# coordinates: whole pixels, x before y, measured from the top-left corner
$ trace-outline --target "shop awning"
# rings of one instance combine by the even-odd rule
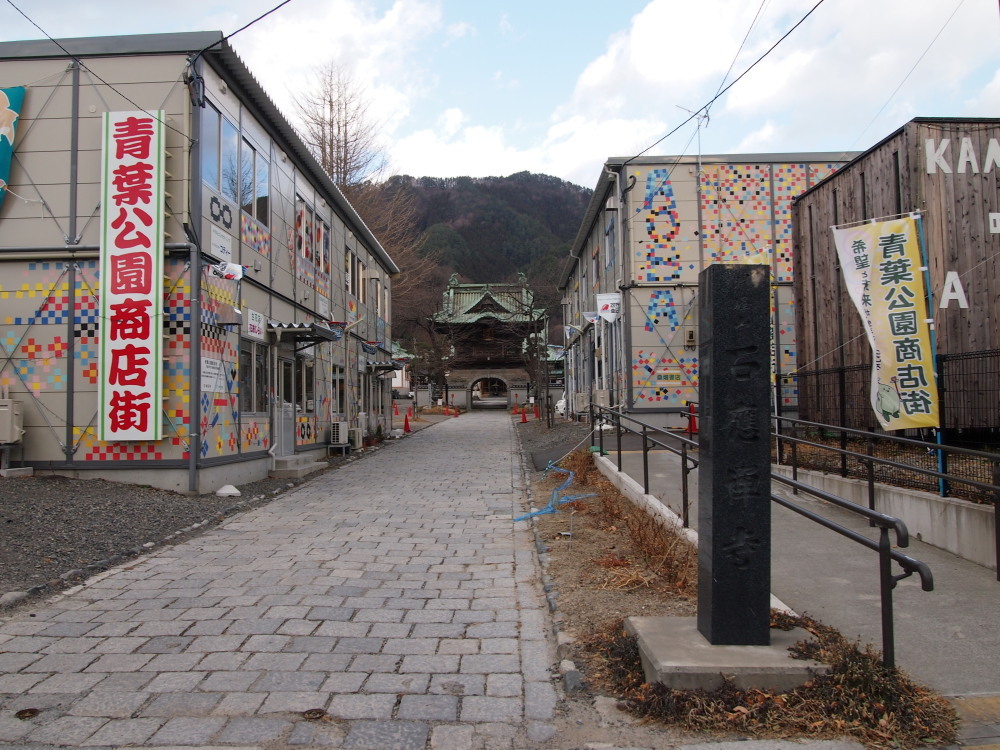
[[[368,369],[373,372],[386,373],[390,371],[403,370],[403,364],[394,360],[382,361],[376,361],[368,360],[367,365]]]
[[[297,346],[296,351],[306,348],[315,344],[327,341],[335,342],[341,340],[343,333],[343,329],[331,328],[321,323],[287,323],[272,320],[268,321],[268,331],[275,334],[278,340],[292,340],[303,346]]]

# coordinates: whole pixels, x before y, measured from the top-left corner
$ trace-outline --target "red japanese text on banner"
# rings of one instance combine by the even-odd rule
[[[164,231],[163,226],[164,176],[163,111],[105,112],[103,123],[101,253],[100,264],[100,305],[101,309],[98,436],[101,441],[157,440],[161,439],[163,280]]]
[[[933,343],[928,318],[927,293],[921,258],[918,219],[910,217],[843,228],[832,228],[847,288],[861,316],[873,354],[873,364],[870,396],[873,409],[881,426],[888,430],[940,426]]]

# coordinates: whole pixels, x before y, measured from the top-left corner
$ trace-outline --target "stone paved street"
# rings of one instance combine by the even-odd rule
[[[549,672],[554,656],[530,529],[510,521],[522,509],[525,489],[513,425],[506,412],[481,412],[437,424],[289,492],[198,537],[96,577],[57,598],[23,608],[0,621],[0,747],[322,747],[460,750],[531,747],[549,738],[557,695]],[[309,709],[324,709],[327,715],[316,721],[302,716]],[[38,709],[34,718],[13,718],[20,709]]]

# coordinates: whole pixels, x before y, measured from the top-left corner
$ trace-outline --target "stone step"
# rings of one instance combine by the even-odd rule
[[[292,456],[276,458],[274,468],[269,472],[269,476],[275,478],[291,478],[296,479],[304,477],[311,473],[328,468],[328,463],[321,461],[316,461],[308,456]]]

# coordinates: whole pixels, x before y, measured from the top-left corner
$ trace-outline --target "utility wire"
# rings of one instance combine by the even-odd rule
[[[645,149],[624,162],[624,166],[645,154],[675,133],[698,116],[702,111],[707,109],[717,100],[743,78],[770,54],[801,25],[806,21],[825,0],[819,0],[806,14],[740,75],[725,87],[720,89],[714,97],[674,128]]]
[[[192,62],[198,59],[200,56],[213,47],[226,41],[262,20],[266,17],[272,14],[292,1],[293,0],[284,0],[280,3],[238,29],[225,36],[221,39],[207,46],[195,54],[192,58]]]
[[[50,41],[83,69],[87,71],[99,81],[124,99],[137,109],[157,119],[154,115],[146,110],[105,80],[91,69],[81,60],[70,52],[58,41],[50,35],[46,31],[11,0],[7,0],[8,4]],[[284,0],[280,3],[248,23],[201,50],[191,60],[197,60],[204,52],[238,34],[290,3],[293,0]],[[190,143],[195,142],[190,136],[165,122],[159,120],[165,127],[184,137]]]
[[[760,5],[744,37],[719,85],[719,89],[716,93],[716,97],[707,105],[704,108],[706,118],[709,114],[708,109],[721,93],[721,89],[732,72],[740,55],[741,54],[763,11],[769,0],[762,0]]]
[[[84,62],[70,52],[57,40],[50,35],[11,0],[7,0],[8,4],[62,51],[80,67],[113,91],[138,110],[148,115],[159,122],[164,126],[185,138],[189,143],[193,143],[193,139],[188,135],[160,119],[120,91],[87,66]]]

